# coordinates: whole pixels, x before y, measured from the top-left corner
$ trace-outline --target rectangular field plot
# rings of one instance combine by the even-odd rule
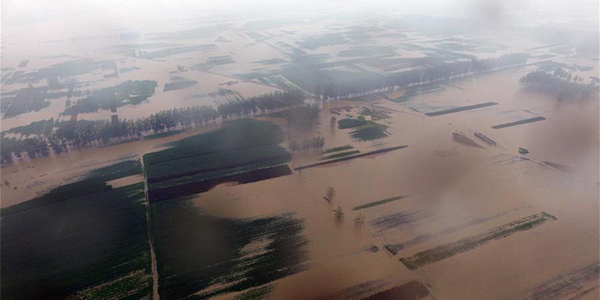
[[[543,117],[533,117],[535,118],[531,118],[518,121],[501,124],[490,127],[494,129],[499,129],[509,127],[525,124],[535,122],[542,121],[546,119]]]
[[[408,269],[413,270],[470,250],[486,244],[491,241],[503,238],[518,232],[528,230],[543,224],[547,222],[556,220],[555,217],[544,212],[529,216],[495,228],[483,233],[430,249],[418,253],[410,257],[399,259]]]
[[[432,112],[425,113],[425,115],[430,116],[436,116],[459,112],[469,110],[487,107],[497,105],[497,103],[493,102],[485,102],[487,103],[482,103],[473,105],[463,106],[445,110]]]
[[[225,124],[223,128],[210,132],[190,137],[171,144],[173,147],[165,150],[144,155],[145,168],[149,187],[149,195],[151,202],[186,195],[203,192],[222,182],[233,181],[245,183],[291,174],[291,169],[285,164],[291,160],[291,154],[279,145],[284,139],[282,130],[276,125],[272,123],[253,120],[241,120]]]
[[[141,174],[140,163],[128,161],[100,169],[90,174],[88,179],[56,188],[44,196],[3,210],[1,221],[2,232],[1,241],[2,253],[1,286],[3,299],[68,299],[72,298],[103,299],[139,299],[150,296],[152,291],[151,262],[147,228],[144,189],[143,182],[114,189],[105,182],[128,176],[132,173]]]
[[[247,290],[302,271],[306,268],[307,250],[308,241],[303,237],[303,221],[296,219],[291,215],[282,215],[240,220],[213,216],[194,206],[192,201],[184,197],[167,201],[151,203],[152,228],[158,265],[159,281],[159,292],[161,299],[181,299],[185,298],[206,299],[222,294]],[[255,290],[250,295],[262,293]]]
[[[363,205],[357,206],[352,209],[355,211],[373,207],[376,206],[385,204],[391,202],[399,200],[408,197],[406,196],[397,196],[393,197],[381,200],[371,202]]]

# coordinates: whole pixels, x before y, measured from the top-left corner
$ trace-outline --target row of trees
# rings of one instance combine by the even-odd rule
[[[13,156],[20,158],[25,154],[31,158],[48,156],[51,152],[58,153],[87,146],[138,139],[142,136],[180,128],[187,128],[204,125],[216,121],[220,116],[216,110],[209,106],[196,106],[187,108],[179,108],[161,111],[146,118],[134,120],[96,121],[78,121],[56,122],[52,124],[53,130],[19,139],[3,137],[0,144],[0,161],[4,164],[12,161]]]
[[[293,152],[310,150],[311,149],[319,149],[323,147],[325,143],[325,139],[323,137],[319,136],[320,137],[314,137],[306,139],[305,138],[302,142],[298,142],[294,140],[290,142],[290,150]]]
[[[304,107],[297,107],[304,104],[304,93],[300,90],[295,89],[283,92],[278,92],[250,98],[245,101],[232,101],[219,105],[217,109],[210,106],[199,106],[166,110],[153,114],[146,118],[134,120],[86,121],[50,122],[51,130],[42,132],[19,139],[2,136],[0,147],[0,163],[5,164],[11,162],[13,157],[20,158],[25,154],[31,158],[48,156],[52,153],[59,153],[92,145],[107,144],[138,139],[143,136],[178,129],[182,129],[205,125],[216,121],[220,118],[224,119],[249,115],[259,112],[264,113],[285,108],[296,107],[292,112],[282,115],[287,118],[307,120],[314,120],[318,114],[318,107],[314,106]],[[11,130],[14,134],[19,132],[18,128]],[[311,145],[316,145],[314,140]],[[298,147],[303,148],[304,144]]]
[[[296,89],[291,89],[283,92],[275,92],[246,99],[247,100],[232,101],[220,104],[217,109],[220,115],[224,118],[239,116],[252,115],[258,113],[266,113],[285,108],[288,108],[303,105],[305,97],[303,91]]]
[[[317,85],[315,93],[319,99],[321,94],[326,99],[347,96],[359,95],[386,89],[393,89],[397,87],[404,87],[459,77],[466,76],[512,66],[525,64],[529,56],[528,54],[521,53],[505,54],[497,58],[463,60],[449,63],[443,62],[428,61],[428,67],[420,69],[415,69],[408,71],[391,74],[387,76],[374,76],[371,74],[358,75],[350,79],[341,80],[336,78],[322,85]]]
[[[586,84],[581,76],[573,76],[571,72],[568,72],[560,68],[556,68],[553,73],[548,73],[541,71],[534,71],[521,78],[519,82],[523,86],[525,90],[533,92],[544,93],[555,95],[559,101],[567,99],[589,99],[590,97],[598,92],[598,85],[594,80]]]

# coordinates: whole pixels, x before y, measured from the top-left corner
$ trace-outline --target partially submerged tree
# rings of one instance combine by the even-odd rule
[[[333,198],[335,195],[335,188],[334,188],[330,186],[327,189],[325,196],[323,198],[330,203],[332,202]]]
[[[344,218],[344,214],[343,210],[341,206],[338,206],[338,208],[334,210],[334,218],[338,221],[342,220]]]
[[[359,228],[361,228],[365,221],[365,215],[361,213],[359,213],[354,219],[355,226]]]

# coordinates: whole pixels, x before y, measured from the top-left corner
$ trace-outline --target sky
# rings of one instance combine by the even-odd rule
[[[496,28],[531,23],[549,23],[559,27],[570,27],[579,30],[598,31],[598,0],[407,0],[400,1],[384,0],[367,1],[361,0],[291,0],[285,1],[263,0],[204,0],[200,1],[146,0],[105,0],[101,1],[81,0],[54,0],[50,1],[28,0],[2,0],[1,5],[2,43],[6,46],[6,40],[27,36],[28,42],[52,39],[112,35],[121,30],[134,29],[143,33],[166,32],[182,28],[216,22],[221,18],[234,16],[239,19],[273,16],[288,17],[306,16],[324,11],[331,12],[342,12],[351,11],[359,16],[374,17],[387,15],[418,14],[428,14],[458,17],[468,16],[479,20],[484,24]]]

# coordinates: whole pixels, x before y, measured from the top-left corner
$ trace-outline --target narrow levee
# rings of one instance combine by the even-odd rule
[[[151,264],[153,283],[153,299],[158,300],[160,297],[158,291],[158,276],[156,256],[155,254],[154,247],[151,225],[150,214],[150,204],[148,194],[148,190],[147,179],[143,155],[141,155],[141,161],[142,171],[144,178],[144,190],[146,201],[146,217],[147,223],[148,241],[150,249],[151,257]]]

